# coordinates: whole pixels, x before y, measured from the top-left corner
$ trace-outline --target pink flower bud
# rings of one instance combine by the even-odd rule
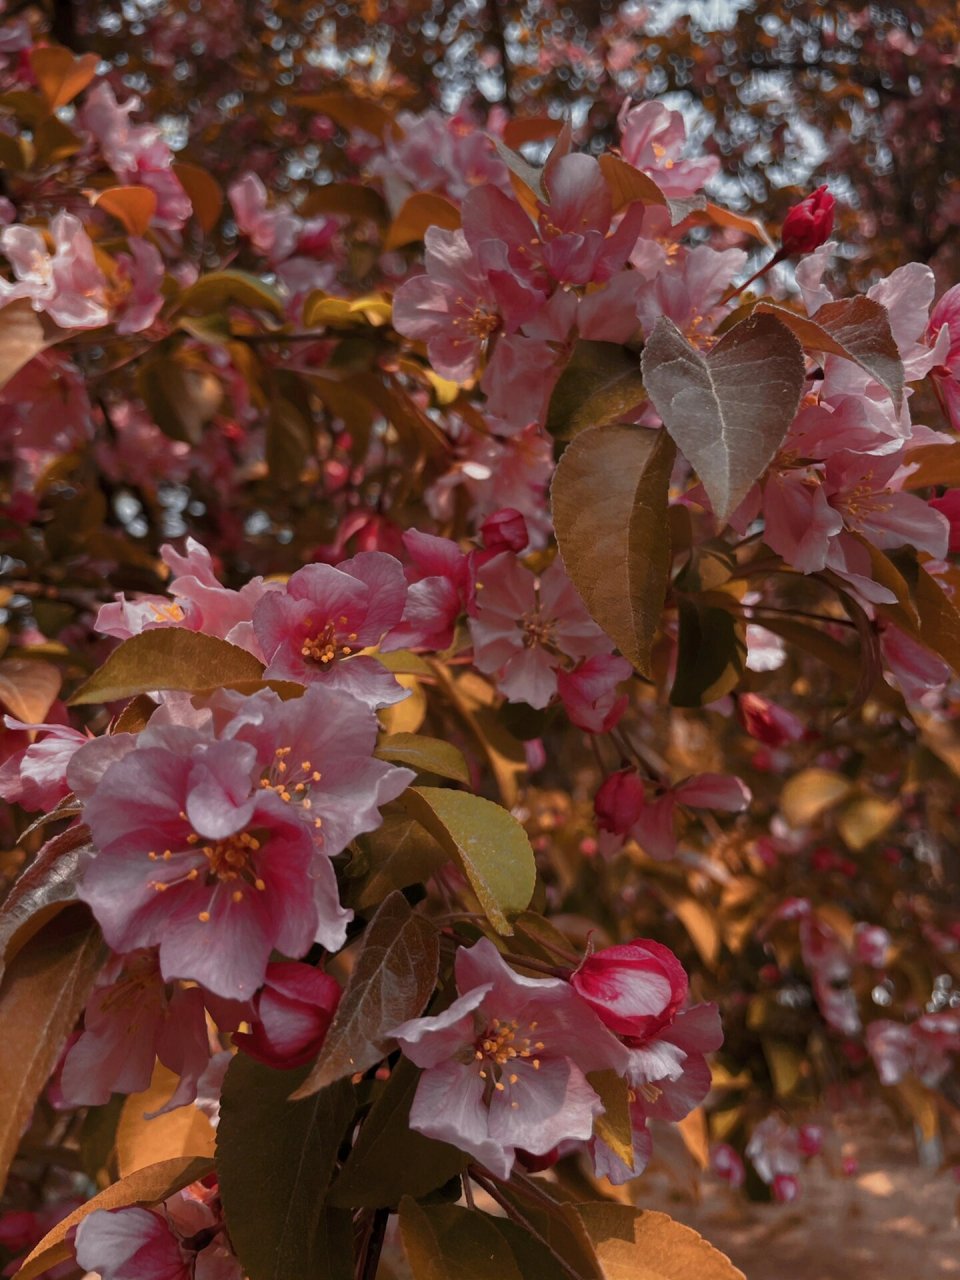
[[[647,1039],[673,1020],[686,999],[688,987],[687,976],[679,961],[669,948],[650,939],[637,939],[632,942],[603,949],[588,957],[570,979],[571,984],[581,997],[588,1002],[603,1022],[614,1032],[637,1039]]]
[[[502,508],[489,515],[481,526],[480,533],[485,550],[493,552],[511,551],[517,553],[523,551],[529,543],[529,535],[525,518],[518,510],[511,508]]]
[[[731,1188],[735,1190],[742,1186],[745,1178],[745,1169],[741,1157],[733,1147],[725,1143],[718,1143],[711,1150],[711,1170],[719,1178],[728,1183]]]
[[[281,1069],[291,1068],[308,1062],[318,1054],[341,994],[339,985],[333,978],[313,966],[299,962],[277,962],[267,966],[265,984],[254,1000],[255,1021],[250,1033],[234,1033],[234,1043],[250,1056],[268,1066]]]
[[[808,1159],[820,1154],[822,1149],[824,1135],[822,1126],[817,1124],[809,1123],[800,1126],[798,1130],[798,1143],[801,1154]]]
[[[797,1200],[800,1194],[800,1185],[798,1180],[793,1174],[779,1174],[774,1178],[772,1186],[774,1199],[780,1203],[788,1204]]]
[[[594,806],[598,829],[618,835],[626,835],[639,817],[644,807],[645,795],[643,782],[635,771],[627,769],[608,776],[596,793]]]
[[[737,700],[738,717],[745,731],[760,742],[775,748],[800,739],[804,733],[804,725],[794,716],[762,696],[751,693],[744,693]]]
[[[835,200],[824,184],[789,210],[784,221],[781,235],[782,251],[784,255],[804,254],[813,251],[828,239],[833,229]]]

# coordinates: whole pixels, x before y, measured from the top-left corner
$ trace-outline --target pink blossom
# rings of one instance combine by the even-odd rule
[[[89,440],[94,432],[92,413],[85,380],[73,364],[54,351],[42,353],[27,363],[0,391],[0,438],[3,454],[23,463],[28,451],[35,450],[47,453],[55,451],[65,453]]]
[[[470,948],[460,947],[455,962],[458,997],[442,1014],[407,1021],[392,1031],[405,1055],[423,1070],[409,1116],[412,1129],[459,1147],[500,1177],[509,1178],[518,1149],[542,1156],[564,1140],[588,1140],[603,1104],[586,1080],[586,1072],[611,1068],[622,1072],[629,1054],[569,985],[562,980],[521,977],[507,966],[490,940],[482,939]]]
[[[254,248],[275,264],[291,256],[296,246],[300,221],[286,206],[282,204],[272,211],[268,207],[267,189],[257,174],[247,173],[228,187],[228,195],[239,232],[249,238]]]
[[[431,364],[442,376],[461,383],[474,375],[491,336],[501,330],[512,333],[525,320],[533,316],[543,303],[543,295],[509,270],[506,244],[493,238],[482,242],[486,267],[482,266],[463,231],[450,231],[431,226],[425,234],[425,274],[411,278],[396,291],[392,319],[397,330],[405,336],[425,341]]]
[[[955,285],[941,296],[929,316],[928,338],[935,343],[938,336],[945,327],[947,335],[947,344],[940,363],[931,372],[943,399],[951,428],[955,431],[960,430],[960,285]]]
[[[293,574],[282,591],[266,592],[253,610],[253,627],[267,663],[265,677],[311,683],[323,681],[328,687],[346,692],[373,707],[388,705],[406,697],[406,691],[376,658],[359,654],[359,650],[380,644],[386,634],[401,622],[408,589],[401,565],[395,558],[383,552],[364,552],[336,566],[309,564]]]
[[[941,497],[930,499],[929,505],[946,517],[950,525],[950,530],[948,550],[949,554],[954,555],[960,552],[960,488],[948,489]]]
[[[104,1105],[113,1093],[135,1093],[148,1089],[157,1058],[181,1079],[164,1112],[191,1102],[196,1093],[197,1081],[211,1058],[202,991],[197,986],[188,989],[163,981],[155,949],[139,949],[124,957],[113,956],[100,976],[97,987],[86,1006],[83,1032],[66,1054],[60,1077],[61,1094],[67,1106]]]
[[[333,978],[311,965],[291,961],[267,965],[265,985],[254,999],[251,1031],[247,1033],[234,1032],[233,1041],[243,1051],[266,1065],[279,1069],[288,1069],[304,1064],[318,1055],[342,991]]]
[[[557,693],[557,672],[570,659],[580,659],[611,651],[611,642],[592,620],[558,560],[536,578],[507,552],[488,562],[479,572],[476,615],[469,620],[474,644],[474,661],[479,670],[496,676],[499,689],[512,701],[525,701],[535,708],[545,707]]]
[[[97,142],[106,162],[121,182],[146,186],[157,194],[157,207],[152,220],[155,226],[169,230],[179,230],[193,212],[192,203],[172,170],[173,156],[158,127],[150,124],[133,124],[130,117],[140,106],[140,100],[134,96],[119,104],[109,83],[104,80],[88,93],[79,114],[80,123]]]
[[[862,1026],[855,994],[849,984],[852,973],[851,956],[835,930],[821,918],[812,913],[801,919],[799,934],[803,961],[811,975],[814,992],[820,1011],[830,1027],[844,1035],[853,1036],[859,1033]]]
[[[672,1022],[686,1000],[688,988],[687,975],[671,949],[649,939],[636,939],[629,943],[608,947],[588,955],[571,977],[571,985],[594,1010],[607,1027],[620,1035],[645,1040]]]
[[[458,204],[473,190],[488,185],[509,193],[511,189],[507,167],[497,154],[487,133],[492,130],[489,120],[485,131],[463,110],[449,117],[433,109],[418,116],[406,111],[397,113],[396,122],[402,132],[399,138],[389,130],[384,139],[383,150],[372,157],[368,170],[382,179],[391,212],[396,215],[407,197],[416,191],[441,191]]]
[[[98,1273],[105,1280],[242,1280],[243,1271],[230,1246],[223,1221],[218,1192],[198,1183],[169,1198],[158,1208],[127,1207],[115,1210],[96,1210],[83,1218],[77,1227],[75,1241],[77,1261],[82,1268]]]
[[[163,725],[146,729],[129,752],[107,768],[84,812],[97,852],[85,869],[79,896],[90,905],[110,946],[119,952],[159,945],[161,973],[166,980],[191,979],[228,998],[249,999],[262,982],[272,949],[299,958],[316,940],[332,950],[342,945],[350,913],[340,907],[334,873],[328,858],[318,851],[302,806],[292,806],[270,780],[262,787],[257,750],[251,742],[212,740],[208,731],[183,725]]]
[[[661,103],[650,101],[633,106],[629,98],[624,101],[617,118],[621,134],[621,153],[627,162],[652,177],[665,195],[670,198],[686,198],[698,193],[707,182],[720,171],[720,161],[715,157],[682,159],[686,144],[686,127],[680,112],[670,110]]]
[[[885,679],[898,685],[907,702],[934,710],[941,702],[944,689],[953,678],[952,669],[940,656],[893,624],[880,625],[879,639],[881,652],[886,669]]]
[[[884,969],[891,944],[891,937],[887,930],[880,926],[872,925],[859,921],[855,927],[854,940],[854,952],[858,961],[877,969]]]
[[[120,302],[115,322],[117,334],[129,334],[143,331],[152,325],[160,311],[164,301],[161,289],[164,277],[164,265],[159,251],[148,241],[133,236],[129,240],[130,255],[120,254],[117,259],[119,282]]]
[[[9,716],[3,716],[5,726],[16,731],[44,734],[29,743],[23,751],[10,756],[0,764],[0,797],[29,811],[50,810],[71,791],[66,779],[68,764],[79,747],[88,741],[88,735],[65,724],[25,724]]]
[[[794,1128],[786,1124],[776,1115],[769,1115],[755,1127],[746,1148],[746,1153],[760,1178],[770,1186],[778,1176],[795,1177],[802,1167],[798,1135]]]
[[[98,328],[108,323],[110,317],[107,305],[107,281],[95,260],[92,243],[76,216],[61,211],[52,221],[50,231],[54,246],[54,254],[49,254],[43,235],[35,228],[16,224],[0,230],[0,247],[13,267],[16,283],[12,284],[0,279],[0,302],[29,297],[36,311],[45,311],[55,323],[64,328]]]
[[[473,586],[470,560],[452,540],[438,537],[416,530],[409,530],[403,534],[403,544],[409,559],[405,571],[408,587],[402,620],[388,633],[387,642],[390,648],[424,647],[439,651],[445,649],[452,643],[457,620],[473,599]]]
[[[666,860],[674,856],[676,848],[675,813],[677,805],[736,813],[745,810],[751,801],[751,792],[740,779],[730,775],[702,774],[690,778],[673,787],[666,789],[657,799],[647,803],[631,830],[631,834],[648,855],[659,860]]]
[[[800,1197],[800,1185],[799,1180],[795,1175],[782,1173],[775,1176],[772,1183],[773,1198],[779,1203],[792,1203]]]
[[[741,271],[747,255],[739,249],[715,250],[704,244],[689,250],[680,248],[657,275],[652,286],[640,294],[638,300],[638,321],[646,334],[651,332],[660,316],[667,316],[689,339],[696,340],[710,334],[721,313],[720,304],[732,278]]]
[[[610,654],[601,654],[587,658],[571,670],[560,670],[557,675],[558,691],[571,723],[589,733],[606,733],[619,722],[629,703],[629,694],[617,694],[617,686],[633,674],[632,664],[622,657]]]
[[[538,254],[554,280],[561,284],[578,286],[590,283],[603,283],[623,267],[636,242],[643,217],[643,207],[636,204],[630,205],[611,234],[612,200],[602,171],[595,157],[580,153],[557,156],[554,152],[544,168],[544,181],[549,197],[548,203],[538,202],[540,243]]]

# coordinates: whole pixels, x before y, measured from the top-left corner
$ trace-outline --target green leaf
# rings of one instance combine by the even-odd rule
[[[737,686],[744,672],[746,656],[745,623],[721,607],[697,604],[684,600],[679,603],[679,630],[677,670],[670,696],[671,705],[686,707],[702,706],[721,698]]]
[[[412,733],[396,733],[382,738],[374,754],[380,759],[406,766],[423,773],[430,773],[466,784],[470,784],[470,773],[461,751],[452,744],[444,740]]]
[[[24,1280],[34,1280],[56,1265],[72,1258],[74,1251],[66,1239],[69,1232],[90,1213],[99,1210],[109,1210],[136,1205],[148,1207],[161,1203],[171,1195],[210,1174],[213,1163],[210,1159],[187,1156],[163,1161],[136,1171],[103,1190],[57,1223],[33,1249],[16,1274]]]
[[[823,304],[811,319],[770,302],[760,301],[753,312],[773,315],[792,331],[805,349],[843,356],[855,362],[886,388],[898,409],[902,400],[904,385],[904,370],[898,347],[890,326],[889,312],[883,305],[864,295]]]
[[[604,1104],[604,1112],[594,1121],[594,1132],[630,1170],[634,1169],[633,1134],[630,1113],[630,1096],[627,1082],[615,1070],[588,1072],[588,1082]]]
[[[501,1280],[526,1280],[517,1265],[510,1246],[498,1231],[493,1219],[482,1213],[451,1205],[421,1206],[408,1196],[399,1203],[399,1223],[404,1249],[413,1274],[419,1280]]]
[[[364,932],[361,950],[324,1041],[320,1055],[294,1099],[305,1098],[340,1079],[364,1071],[382,1060],[395,1045],[389,1033],[399,1024],[420,1015],[434,992],[439,969],[439,939],[436,927],[426,918],[413,912],[400,892],[395,891],[384,900]]]
[[[623,426],[587,428],[566,448],[559,462],[552,485],[552,509],[557,538],[566,569],[593,617],[641,672],[649,677],[652,646],[660,621],[669,575],[671,556],[667,509],[668,487],[675,454],[674,444],[666,432]]]
[[[284,316],[284,307],[280,296],[257,276],[235,269],[226,269],[203,276],[184,291],[180,298],[180,306],[196,311],[210,312],[218,310],[230,302],[254,310],[270,311],[280,319]]]
[[[745,1280],[744,1275],[722,1254],[693,1230],[676,1222],[663,1213],[606,1202],[578,1204],[576,1211],[594,1245],[604,1280]]]
[[[454,1146],[429,1138],[409,1128],[409,1114],[421,1073],[407,1058],[400,1058],[363,1124],[351,1152],[326,1198],[330,1205],[353,1208],[393,1207],[406,1195],[422,1197],[442,1186],[466,1167],[469,1157]]]
[[[570,359],[556,385],[550,400],[546,422],[547,430],[557,439],[570,439],[584,429],[618,421],[637,407],[645,398],[639,356],[618,344],[580,339],[575,345]]]
[[[301,1101],[291,1102],[288,1095],[302,1083],[306,1070],[273,1071],[240,1053],[231,1062],[224,1081],[217,1139],[216,1167],[229,1235],[249,1280],[323,1280],[322,1259],[330,1253],[330,1225],[324,1211],[324,1197],[337,1163],[338,1151],[355,1111],[354,1089],[344,1080]]]
[[[85,907],[76,906],[60,913],[26,944],[10,963],[0,987],[0,1023],[3,1027],[0,1049],[0,1181],[2,1185],[34,1107],[87,1000],[104,958],[101,936]]]
[[[264,665],[246,650],[218,638],[178,627],[162,627],[136,635],[122,642],[98,670],[72,695],[70,706],[111,702],[159,689],[186,691],[196,694],[213,692],[217,689],[261,681]]]
[[[428,832],[416,821],[402,814],[387,812],[379,828],[358,838],[356,842],[359,852],[347,871],[350,877],[366,876],[356,895],[349,898],[348,905],[362,911],[377,905],[392,891],[425,882],[448,860],[448,855]]]
[[[727,332],[706,354],[693,347],[668,318],[661,317],[646,344],[641,361],[646,389],[673,440],[698,474],[719,520],[727,520],[774,458],[797,411],[806,382],[801,345],[787,327],[772,315],[753,315]]]
[[[509,935],[513,931],[507,917],[525,910],[532,898],[536,879],[536,867],[531,845],[524,829],[507,810],[486,799],[467,792],[436,788],[410,788],[401,799],[405,808],[460,864],[487,917],[498,932]]]

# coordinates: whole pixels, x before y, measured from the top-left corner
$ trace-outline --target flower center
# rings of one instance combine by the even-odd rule
[[[313,806],[309,793],[312,787],[323,779],[321,771],[314,769],[311,760],[291,760],[292,746],[276,747],[273,761],[260,780],[260,787],[275,793],[286,803],[297,805],[309,812]],[[313,817],[313,826],[318,832],[322,826],[322,818]]]
[[[306,660],[326,668],[339,657],[350,656],[353,652],[352,644],[358,639],[357,632],[349,632],[346,637],[348,644],[343,643],[338,631],[338,624],[332,620],[327,622],[319,629],[314,629],[313,618],[307,618],[305,625],[305,632],[300,651],[302,657]],[[346,625],[348,619],[342,615],[339,624]]]
[[[457,304],[461,309],[460,314],[454,316],[452,323],[454,328],[465,331],[471,338],[485,340],[500,327],[500,316],[486,309],[480,300],[476,300],[471,308],[466,298],[458,295]]]
[[[539,1055],[545,1048],[544,1042],[536,1038],[538,1023],[533,1020],[522,1029],[518,1020],[493,1018],[478,1035],[473,1045],[473,1060],[479,1065],[479,1076],[485,1083],[485,1100],[489,1101],[494,1092],[501,1093],[519,1082],[519,1076],[513,1068],[527,1062],[535,1071],[540,1071],[541,1061]],[[518,1109],[519,1103],[511,1100],[511,1109]]]
[[[517,623],[523,633],[523,644],[525,648],[532,648],[537,646],[550,647],[554,644],[554,631],[556,624],[555,620],[550,619],[544,620],[539,613],[525,614]]]
[[[234,903],[241,902],[250,888],[263,892],[268,886],[258,873],[255,860],[262,849],[262,840],[248,831],[235,833],[222,839],[203,842],[204,838],[192,830],[185,839],[191,853],[200,852],[207,861],[206,883],[214,885],[214,893],[220,887],[232,886],[230,896]],[[194,865],[181,874],[167,879],[156,879],[149,881],[149,887],[159,894],[183,883],[198,881],[201,876],[201,867]],[[151,862],[171,862],[175,856],[171,848],[159,852],[151,849],[146,855]],[[207,909],[197,913],[200,922],[209,923],[211,916]]]

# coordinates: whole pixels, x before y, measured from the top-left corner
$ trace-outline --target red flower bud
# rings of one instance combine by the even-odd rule
[[[627,769],[617,772],[607,777],[596,793],[594,807],[598,829],[618,835],[626,835],[638,819],[643,809],[645,801],[644,785],[636,771]]]
[[[819,247],[828,239],[833,229],[835,201],[826,186],[821,186],[788,211],[782,228],[781,239],[783,255],[806,254]]]
[[[928,504],[934,509],[940,512],[950,522],[949,553],[954,554],[960,551],[960,489],[948,489],[942,497],[931,499]]]
[[[612,1031],[644,1041],[673,1021],[686,999],[688,988],[687,976],[680,962],[669,948],[650,939],[637,939],[630,943],[608,947],[586,958],[580,968],[570,976],[571,985]]]
[[[249,1033],[234,1033],[234,1043],[251,1057],[268,1066],[281,1069],[291,1068],[308,1062],[318,1054],[341,994],[339,985],[333,978],[311,965],[294,961],[272,963],[267,966],[265,984],[253,1001],[256,1018]]]
[[[510,551],[518,553],[524,550],[529,542],[529,534],[524,516],[514,508],[504,508],[491,513],[481,525],[480,532],[485,550],[492,552]]]

